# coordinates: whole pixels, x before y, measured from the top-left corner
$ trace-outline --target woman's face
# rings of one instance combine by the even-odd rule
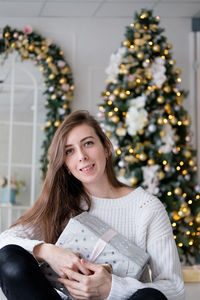
[[[70,131],[66,138],[65,149],[66,156],[65,161],[66,165],[68,169],[76,178],[82,182],[85,187],[89,187],[90,184],[99,183],[108,178],[105,171],[106,161],[106,157],[108,156],[108,152],[103,146],[99,138],[92,127],[86,124],[81,124]]]

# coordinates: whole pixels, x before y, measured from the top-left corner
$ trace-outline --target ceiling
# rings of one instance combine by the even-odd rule
[[[142,8],[154,9],[154,14],[167,18],[183,18],[200,17],[200,0],[92,0],[88,1],[84,0],[24,0],[0,0],[0,17],[35,17],[48,18],[52,17],[61,18],[67,17],[68,18],[72,17],[95,18],[115,18],[132,17],[134,11],[138,11]]]

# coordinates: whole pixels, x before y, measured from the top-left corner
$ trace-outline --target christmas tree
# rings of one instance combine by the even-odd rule
[[[116,155],[115,160],[116,171],[120,180],[132,186],[142,185],[146,190],[159,198],[165,206],[170,218],[181,261],[186,264],[193,264],[200,249],[200,190],[197,181],[197,168],[195,160],[196,153],[191,144],[190,117],[182,105],[183,99],[187,96],[187,92],[181,89],[180,69],[175,68],[175,61],[172,57],[172,46],[163,34],[164,29],[160,28],[158,16],[154,17],[152,11],[144,10],[135,14],[134,22],[126,28],[125,39],[117,52],[111,55],[110,64],[106,70],[107,76],[107,85],[103,95],[102,102],[99,106],[99,115],[102,126],[112,141]]]

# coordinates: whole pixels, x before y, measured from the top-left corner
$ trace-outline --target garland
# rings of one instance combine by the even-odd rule
[[[48,165],[47,152],[54,133],[63,120],[70,112],[69,104],[72,100],[74,88],[72,74],[69,66],[63,56],[63,52],[57,45],[53,44],[52,39],[46,39],[32,30],[31,26],[26,26],[23,31],[15,29],[11,29],[8,25],[3,29],[3,33],[0,36],[0,54],[5,54],[5,60],[10,52],[11,53],[16,50],[20,55],[22,60],[29,59],[33,60],[34,64],[40,66],[41,71],[43,72],[45,89],[44,93],[46,97],[45,106],[47,110],[46,119],[45,118],[46,124],[42,128],[45,133],[45,138],[42,144],[43,152],[40,159],[42,175],[44,179]]]

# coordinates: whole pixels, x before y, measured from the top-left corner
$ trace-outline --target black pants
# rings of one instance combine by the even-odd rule
[[[61,298],[48,281],[43,274],[40,269],[37,262],[32,255],[21,247],[14,245],[9,245],[0,249],[0,286],[3,292],[8,300],[60,300]],[[167,298],[159,291],[155,289],[149,288],[145,288],[139,290],[130,297],[129,300],[167,300]]]

